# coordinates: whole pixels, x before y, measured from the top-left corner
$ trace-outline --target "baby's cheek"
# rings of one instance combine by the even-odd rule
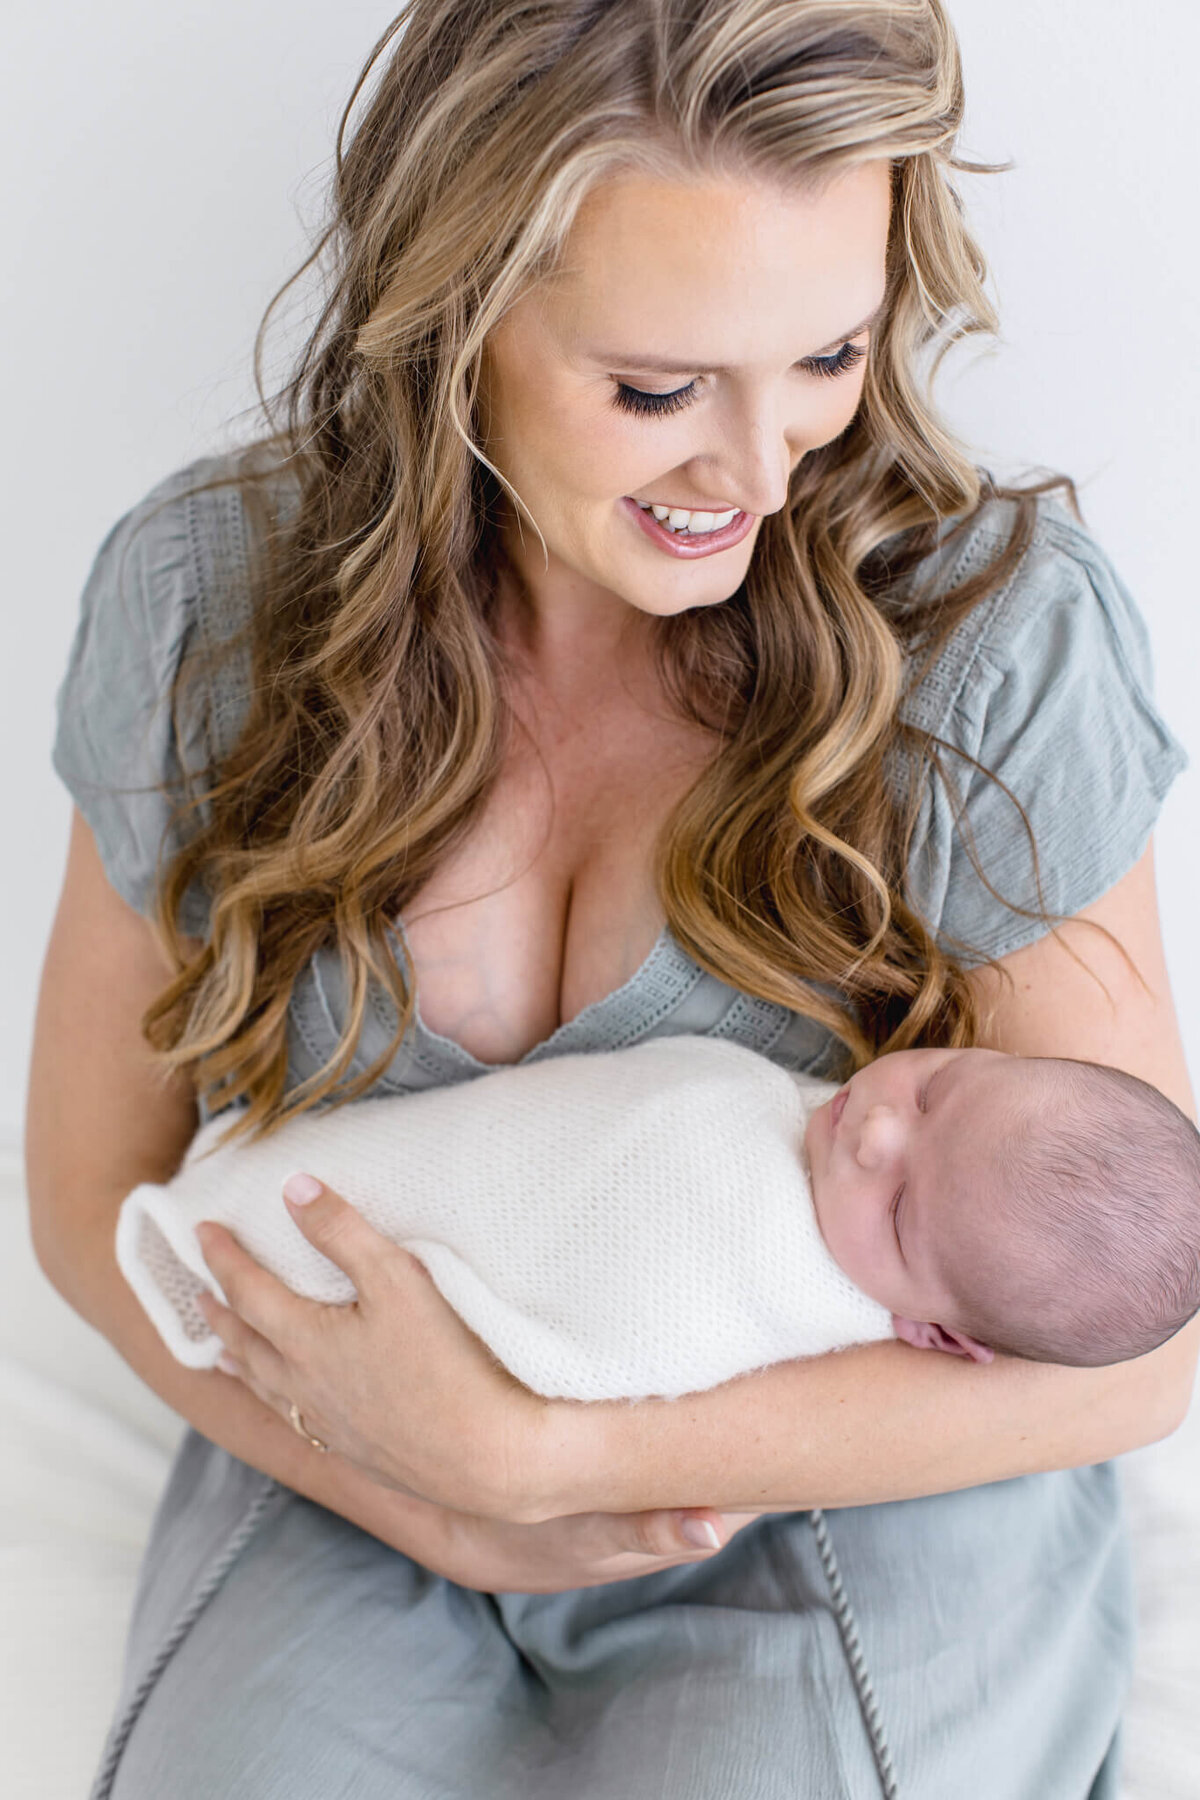
[[[842,1183],[832,1181],[824,1185],[820,1205],[817,1211],[817,1222],[829,1252],[846,1274],[860,1286],[870,1259],[870,1234],[861,1197]]]
[[[838,1203],[835,1183],[831,1179],[827,1165],[823,1165],[820,1157],[810,1154],[807,1182],[818,1229],[830,1250],[834,1249],[831,1239],[836,1236]]]

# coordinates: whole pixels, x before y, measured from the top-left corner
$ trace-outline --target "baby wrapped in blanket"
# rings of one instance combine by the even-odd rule
[[[222,1347],[194,1302],[203,1287],[226,1299],[202,1258],[193,1228],[207,1218],[228,1226],[248,1251],[296,1292],[331,1304],[354,1300],[351,1280],[303,1238],[279,1194],[284,1179],[299,1168],[317,1175],[423,1263],[444,1297],[512,1375],[541,1395],[582,1400],[682,1396],[769,1364],[891,1337],[988,1361],[995,1349],[1040,1360],[1104,1364],[1144,1353],[1174,1334],[1200,1305],[1200,1136],[1175,1106],[1137,1079],[1096,1065],[1006,1056],[986,1050],[914,1050],[879,1058],[841,1087],[790,1072],[738,1045],[704,1037],[663,1037],[622,1049],[500,1068],[457,1085],[304,1113],[265,1138],[218,1144],[231,1120],[223,1113],[201,1128],[171,1183],[139,1186],[122,1204],[116,1251],[123,1272],[176,1358],[196,1368],[213,1366]]]

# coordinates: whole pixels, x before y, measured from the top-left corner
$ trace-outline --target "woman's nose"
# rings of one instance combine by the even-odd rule
[[[711,460],[716,472],[706,482],[729,494],[744,511],[761,517],[780,511],[787,501],[791,471],[801,459],[791,420],[772,399],[732,409],[722,421],[720,443]]]

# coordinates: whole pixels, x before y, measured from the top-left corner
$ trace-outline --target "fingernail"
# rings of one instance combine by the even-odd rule
[[[238,1366],[234,1360],[223,1352],[217,1359],[216,1366],[224,1372],[231,1375],[239,1374]]]
[[[680,1535],[690,1546],[710,1550],[718,1550],[722,1547],[718,1534],[710,1522],[688,1517],[680,1523]]]
[[[305,1205],[316,1199],[322,1193],[322,1183],[307,1173],[297,1172],[288,1177],[284,1183],[282,1191],[285,1198],[294,1205]]]

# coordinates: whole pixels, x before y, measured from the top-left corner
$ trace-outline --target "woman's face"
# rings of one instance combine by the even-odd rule
[[[579,212],[560,271],[516,304],[486,342],[483,366],[484,449],[529,509],[545,539],[549,565],[526,521],[508,532],[511,551],[538,607],[609,602],[613,595],[646,614],[666,615],[728,599],[744,580],[762,517],[784,507],[791,472],[805,455],[844,432],[860,403],[870,322],[882,306],[891,202],[890,164],[881,159],[846,170],[818,191],[786,190],[740,177],[672,181],[627,171],[597,185]],[[660,525],[647,505],[691,515]]]

